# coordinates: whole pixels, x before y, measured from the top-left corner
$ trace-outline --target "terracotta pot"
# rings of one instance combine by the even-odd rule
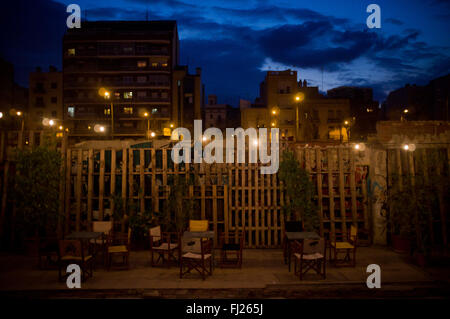
[[[393,234],[392,239],[393,250],[398,253],[409,253],[411,249],[411,240],[407,238],[402,237],[398,235],[394,235]]]

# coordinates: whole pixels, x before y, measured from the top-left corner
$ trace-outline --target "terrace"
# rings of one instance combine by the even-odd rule
[[[18,255],[13,256],[4,254],[0,256],[0,296],[5,294],[11,296],[62,297],[67,298],[78,297],[89,298],[93,297],[172,298],[245,298],[252,297],[315,298],[334,297],[357,298],[396,297],[400,298],[420,296],[437,297],[448,296],[449,288],[449,267],[444,265],[434,267],[422,268],[410,263],[407,256],[395,253],[390,249],[379,246],[359,247],[356,267],[337,268],[327,263],[327,279],[322,279],[313,272],[308,273],[302,281],[284,264],[282,249],[244,249],[242,269],[224,268],[215,267],[212,275],[203,281],[197,274],[179,279],[179,267],[150,267],[149,251],[132,251],[130,257],[130,270],[108,270],[101,265],[96,266],[93,277],[82,283],[81,289],[68,289],[65,282],[58,282],[58,273],[56,269],[39,270],[35,258]],[[366,267],[374,263],[381,266],[381,289],[369,289],[366,285],[367,276]]]

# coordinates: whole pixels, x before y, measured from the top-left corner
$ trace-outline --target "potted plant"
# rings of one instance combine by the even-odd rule
[[[279,177],[282,182],[286,196],[282,209],[286,220],[302,221],[306,231],[318,231],[320,224],[320,220],[318,215],[317,208],[313,200],[314,196],[314,186],[309,178],[309,174],[305,169],[301,168],[300,163],[296,160],[293,152],[285,151],[282,155],[282,159],[280,163]]]
[[[188,224],[189,219],[196,218],[200,218],[200,216],[195,216],[195,204],[193,199],[189,195],[189,186],[193,184],[195,179],[193,175],[187,180],[175,174],[168,179],[168,183],[170,187],[168,198],[164,204],[163,214],[159,218],[160,224],[164,225],[165,231],[170,231],[180,233],[186,229]]]
[[[15,195],[16,219],[15,229],[16,231],[16,240],[25,245],[26,250],[33,255],[38,253],[39,238],[51,235],[56,236],[58,221],[63,217],[59,213],[59,191],[61,172],[61,155],[53,146],[44,144],[31,150],[29,149],[17,150],[16,157],[16,169],[14,193]]]
[[[388,227],[390,228],[393,251],[400,253],[410,253],[411,251],[413,236],[413,220],[415,208],[413,200],[413,190],[410,184],[402,182],[399,178],[393,177],[393,183],[388,193],[387,204],[389,214],[388,215]]]
[[[133,214],[129,217],[129,226],[131,229],[133,249],[140,250],[148,248],[148,232],[150,228],[154,223],[154,217],[151,211],[147,211],[140,212]]]

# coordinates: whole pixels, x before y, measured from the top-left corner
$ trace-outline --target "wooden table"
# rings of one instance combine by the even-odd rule
[[[102,237],[103,236],[103,232],[97,232],[81,231],[79,232],[74,232],[65,237],[65,239],[74,240],[78,240],[82,241],[82,244],[89,249],[93,255],[94,260],[96,258],[97,252],[95,248],[94,248],[93,252],[90,248],[89,244],[91,240],[94,240]]]
[[[285,264],[287,261],[289,272],[291,269],[291,247],[290,243],[293,241],[297,240],[302,241],[305,239],[320,239],[320,236],[315,232],[286,232],[285,235],[285,239],[287,242],[287,256],[285,256]]]
[[[93,232],[85,231],[82,231],[78,232],[74,232],[64,238],[71,240],[87,240],[96,239],[100,238],[103,234],[103,232]]]

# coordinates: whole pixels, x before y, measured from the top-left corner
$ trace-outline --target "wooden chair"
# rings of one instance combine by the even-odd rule
[[[175,253],[178,249],[178,234],[171,232],[161,232],[161,226],[157,226],[149,229],[151,260],[151,266],[153,267],[160,260],[162,260],[162,265],[166,261],[165,256],[167,253],[167,265],[170,266],[170,262],[172,259],[175,263],[177,261]],[[158,260],[154,263],[154,255],[155,251],[158,255]],[[175,237],[175,242],[171,241]]]
[[[357,228],[352,224],[347,233],[347,238],[346,242],[343,237],[344,237],[342,233],[336,233],[334,240],[330,241],[330,261],[332,260],[335,266],[350,266],[355,267],[356,263],[356,258],[357,236]],[[343,259],[338,259],[338,256],[340,253],[345,254]],[[335,252],[334,253],[333,260],[331,255],[331,251]]]
[[[98,248],[100,248],[104,262],[105,263],[106,263],[107,255],[107,244],[109,239],[112,235],[113,226],[113,222],[111,221],[93,221],[92,226],[93,232],[102,232],[103,234],[101,238],[95,239],[91,239],[90,242],[95,247],[94,256],[98,250]]]
[[[201,276],[204,281],[207,275],[212,275],[213,256],[212,253],[212,239],[201,240],[200,238],[191,238],[181,237],[180,250],[180,278],[189,273],[195,269]]]
[[[319,240],[306,239],[301,243],[295,240],[292,244],[294,253],[293,254],[295,262],[294,267],[294,273],[299,276],[300,280],[302,280],[304,275],[311,269],[316,271],[320,275],[324,278],[326,278],[326,247],[324,238],[320,238]]]
[[[302,232],[304,228],[303,227],[303,222],[299,221],[285,221],[285,226],[283,232],[283,254],[285,261],[286,264],[287,262],[287,255],[289,247],[289,243],[286,237],[286,232]]]
[[[129,258],[130,248],[131,232],[131,228],[128,228],[128,233],[115,233],[113,237],[110,237],[108,241],[107,254],[107,266],[109,271],[113,263],[113,259],[118,256],[122,258],[122,264],[116,264],[122,268],[129,269]]]
[[[220,233],[219,244],[221,249],[221,253],[220,264],[223,268],[229,266],[242,268],[242,262],[243,248],[245,240],[245,233],[242,231],[229,231],[228,234],[224,233]],[[229,258],[228,253],[235,253],[236,258]]]
[[[38,239],[38,265],[39,269],[44,269],[48,268],[53,262],[53,265],[57,265],[58,261],[59,251],[59,238],[56,236],[49,236],[47,237]]]
[[[80,266],[82,273],[82,281],[85,281],[88,277],[92,277],[93,273],[93,259],[91,254],[87,253],[83,246],[82,241],[78,240],[69,240],[60,240],[59,243],[58,266],[59,276],[59,280],[62,281],[62,271],[64,267],[64,273],[67,265],[72,264],[76,264]]]

